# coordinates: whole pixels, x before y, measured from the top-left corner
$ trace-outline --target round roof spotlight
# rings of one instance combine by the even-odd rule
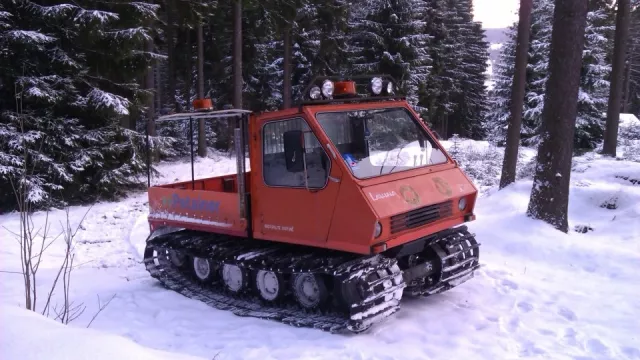
[[[394,93],[394,86],[392,82],[390,80],[386,85],[386,89],[385,89],[387,94],[389,95],[393,95]]]
[[[310,98],[313,100],[317,100],[321,99],[321,90],[318,86],[314,86],[310,89],[309,94]]]
[[[371,90],[373,94],[378,95],[381,93],[383,87],[383,83],[382,79],[378,77],[374,77],[371,81]]]
[[[325,80],[322,85],[322,95],[326,98],[331,98],[333,94],[334,90],[334,84],[333,82],[329,80]]]

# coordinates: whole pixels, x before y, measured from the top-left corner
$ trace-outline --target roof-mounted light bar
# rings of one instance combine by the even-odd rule
[[[385,80],[380,77],[373,77],[371,81],[369,89],[373,95],[394,95],[394,86],[393,81]]]
[[[383,96],[389,97],[395,95],[395,80],[389,76],[373,75],[375,76],[356,76],[345,79],[333,77],[316,77],[307,88],[304,93],[311,102],[325,102],[334,100],[341,101],[348,99],[355,101],[358,100],[375,100]],[[358,94],[356,80],[368,80],[369,84],[365,86],[369,94]]]

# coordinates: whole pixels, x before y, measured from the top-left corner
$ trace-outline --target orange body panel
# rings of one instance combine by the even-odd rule
[[[336,203],[336,208],[334,214],[334,220],[330,230],[328,244],[333,248],[342,249],[353,252],[367,254],[370,252],[375,223],[377,219],[373,210],[361,193],[360,189],[354,181],[350,181],[349,177],[345,176],[342,180],[341,191]]]
[[[477,190],[470,180],[442,148],[447,159],[445,163],[412,169],[367,179],[357,179],[351,172],[338,151],[315,119],[316,112],[405,107],[415,118],[419,117],[404,100],[369,103],[307,106],[251,116],[249,120],[249,138],[251,173],[246,174],[246,188],[251,194],[252,234],[247,234],[247,222],[239,216],[239,201],[235,174],[195,181],[195,190],[191,190],[191,181],[150,188],[149,193],[151,212],[148,218],[152,226],[171,225],[194,229],[252,237],[256,239],[283,242],[367,254],[374,252],[373,247],[383,243],[386,250],[474,219],[473,212]],[[268,186],[264,180],[262,130],[266,122],[294,118],[304,118],[322,146],[330,163],[329,178],[323,188],[312,190],[301,188]],[[399,230],[392,233],[390,229],[391,218],[418,209],[448,201],[450,212],[427,224]],[[382,233],[374,239],[374,228],[378,221],[382,226]],[[458,200],[466,198],[466,208],[458,210]],[[434,140],[433,134],[423,123],[418,122]]]
[[[385,183],[370,186],[362,188],[363,195],[371,205],[379,218],[385,218],[426,206],[443,202],[448,200],[475,195],[476,190],[458,168],[454,168],[433,173],[420,175]],[[454,212],[458,211],[457,207]]]
[[[199,230],[241,235],[245,234],[247,222],[240,218],[238,198],[237,193],[217,191],[216,184],[220,184],[221,191],[223,178],[215,178],[196,181],[196,189],[204,187],[204,190],[191,190],[191,181],[160,187],[151,187],[148,192],[150,212],[148,218],[152,228],[163,226],[176,226]]]

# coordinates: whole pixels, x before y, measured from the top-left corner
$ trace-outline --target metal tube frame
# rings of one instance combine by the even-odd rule
[[[245,158],[246,150],[248,145],[247,140],[249,137],[249,121],[251,112],[247,110],[222,110],[216,111],[174,114],[162,116],[155,120],[157,124],[163,121],[180,121],[189,120],[190,140],[191,178],[192,190],[195,190],[194,151],[193,130],[193,120],[204,118],[207,120],[216,119],[224,119],[226,120],[239,118],[241,119],[234,130],[237,169],[236,173],[238,181],[238,194],[239,210],[241,218],[247,220],[247,236],[249,239],[253,238],[253,232],[251,208],[251,198],[250,194],[247,190],[246,177],[246,162]],[[147,167],[148,187],[150,187],[150,165],[151,161],[150,140],[147,128],[146,132],[147,152]]]
[[[194,156],[193,127],[193,118],[189,116],[190,136],[190,147],[191,167],[191,174],[192,186],[192,190],[195,190],[195,186],[194,165]]]

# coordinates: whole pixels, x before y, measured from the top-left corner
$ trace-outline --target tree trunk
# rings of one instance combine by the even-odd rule
[[[448,140],[450,136],[449,132],[448,119],[449,114],[444,114],[443,117],[443,136],[445,140]]]
[[[568,232],[568,203],[573,142],[577,112],[577,105],[587,11],[587,2],[583,0],[556,1],[554,13],[550,55],[549,60],[549,77],[546,88],[541,129],[541,141],[536,158],[537,164],[527,213],[530,217],[543,220],[563,232]]]
[[[233,107],[237,109],[242,109],[242,85],[243,87],[242,71],[242,0],[235,0],[233,13],[234,19],[233,53]],[[237,127],[237,119],[230,123],[229,130],[230,141],[229,142],[229,154],[233,153],[234,145],[234,128]]]
[[[292,98],[291,83],[291,29],[285,27],[283,37],[283,49],[284,47],[283,64],[284,69],[283,76],[283,108],[287,109],[291,107]]]
[[[176,74],[175,47],[174,42],[175,30],[173,13],[174,11],[173,0],[166,0],[165,2],[167,10],[167,27],[166,31],[168,66],[168,88],[167,86],[169,104],[173,109],[173,111],[179,111],[180,106],[175,97],[176,87]]]
[[[155,96],[156,102],[155,104],[157,111],[162,112],[164,102],[163,101],[163,83],[162,70],[160,66],[154,61],[153,71],[152,73],[154,77],[155,81]]]
[[[234,38],[233,45],[233,80],[234,88],[233,105],[235,109],[242,109],[242,85],[243,87],[242,73],[242,0],[235,0],[234,5]]]
[[[202,22],[199,22],[197,26],[197,98],[202,99],[204,98],[204,74],[203,69],[204,65],[203,34],[203,29]],[[198,155],[204,158],[207,154],[205,120],[203,119],[199,119],[198,126]]]
[[[629,113],[630,97],[630,86],[631,80],[630,82],[632,64],[633,56],[632,57],[633,52],[630,51],[629,54],[628,61],[625,72],[624,81],[624,93],[623,104],[622,113]]]
[[[185,24],[185,57],[184,72],[185,77],[184,80],[184,98],[185,106],[184,110],[189,110],[191,105],[190,94],[192,79],[192,61],[191,32],[188,24]]]
[[[145,75],[145,89],[152,92],[151,96],[148,102],[147,123],[147,131],[150,136],[156,136],[155,117],[156,110],[155,107],[154,91],[155,89],[155,77],[154,70],[156,65],[153,59]],[[148,52],[154,52],[154,44],[152,40],[145,42],[145,50]]]
[[[629,0],[618,0],[618,8],[616,18],[616,22],[615,37],[609,98],[606,124],[602,155],[616,156],[617,139],[623,80],[623,74],[625,66],[625,61],[630,15],[630,5]]]
[[[531,15],[532,9],[532,0],[520,0],[519,18],[515,64],[515,70],[511,92],[511,112],[510,121],[508,127],[503,164],[499,188],[502,189],[515,181],[522,119],[522,112],[525,94],[526,76],[526,71],[528,60]]]

